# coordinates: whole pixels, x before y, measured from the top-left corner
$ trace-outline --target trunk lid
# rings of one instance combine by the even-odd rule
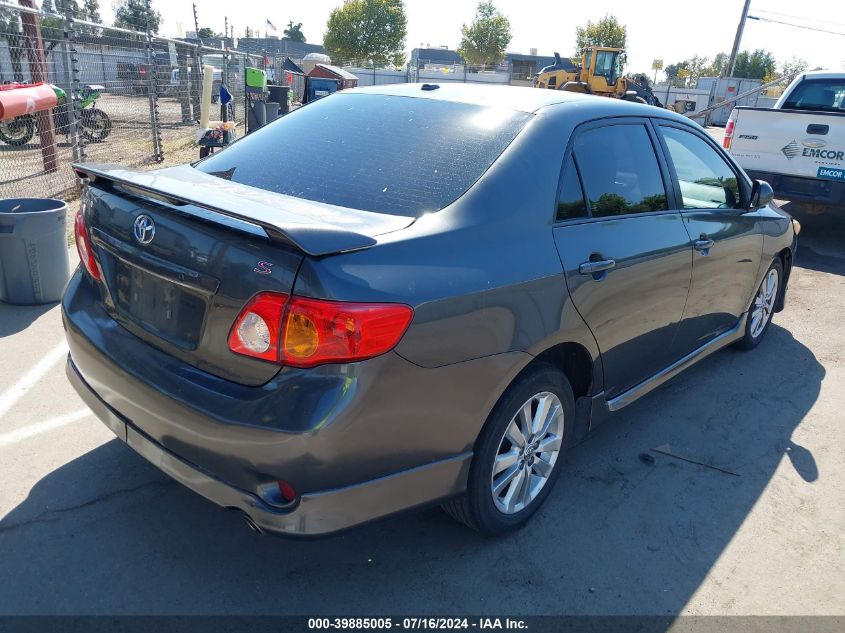
[[[281,369],[278,365],[233,353],[227,345],[228,333],[247,300],[260,291],[290,294],[299,265],[306,254],[322,255],[364,248],[375,243],[374,235],[408,225],[412,219],[384,215],[371,221],[354,212],[269,193],[207,175],[187,167],[142,173],[119,169],[79,165],[76,171],[90,180],[83,199],[83,210],[91,241],[103,273],[103,306],[110,316],[141,339],[203,371],[246,385],[263,385]]]

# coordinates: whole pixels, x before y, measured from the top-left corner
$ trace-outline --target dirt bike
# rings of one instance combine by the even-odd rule
[[[80,134],[86,141],[96,143],[104,141],[110,133],[112,128],[112,122],[107,114],[96,107],[96,101],[100,96],[104,86],[97,85],[87,85],[76,96],[78,103],[78,122]],[[12,146],[19,146],[26,145],[34,136],[36,129],[35,118],[33,114],[25,114],[13,119],[0,122],[0,140]],[[69,109],[71,106],[64,91],[54,86],[58,96],[58,103],[53,109],[53,119],[56,132],[68,135],[70,131]]]

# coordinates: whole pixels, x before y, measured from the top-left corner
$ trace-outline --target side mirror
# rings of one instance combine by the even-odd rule
[[[766,206],[770,204],[774,198],[774,193],[772,188],[768,182],[761,180],[755,180],[752,187],[751,200],[751,209],[758,209]]]

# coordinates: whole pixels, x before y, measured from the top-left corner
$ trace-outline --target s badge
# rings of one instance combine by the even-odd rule
[[[264,275],[268,275],[272,273],[272,268],[273,264],[269,262],[259,261],[254,269],[253,269],[256,273]]]

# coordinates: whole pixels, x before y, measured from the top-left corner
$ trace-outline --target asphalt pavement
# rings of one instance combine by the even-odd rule
[[[438,507],[394,517],[329,538],[302,541],[255,535],[239,519],[173,482],[115,438],[87,410],[65,379],[63,336],[58,306],[24,308],[0,304],[0,614],[524,614],[845,614],[845,435],[842,427],[845,398],[845,210],[840,215],[803,218],[804,230],[785,312],[777,315],[765,341],[753,352],[722,350],[619,414],[568,455],[561,478],[543,508],[524,530],[502,539],[487,539],[452,521]],[[731,474],[651,451],[667,444],[671,453],[736,473]]]

